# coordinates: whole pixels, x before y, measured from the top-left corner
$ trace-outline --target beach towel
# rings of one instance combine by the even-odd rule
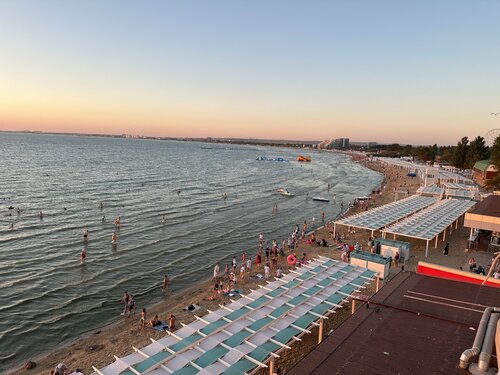
[[[240,292],[239,291],[235,289],[231,289],[228,293],[224,293],[224,295],[231,297],[238,297],[240,296]]]
[[[200,310],[200,306],[195,304],[192,304],[183,308],[184,311],[194,312],[198,310],[199,308]]]
[[[168,330],[168,324],[162,321],[160,321],[160,324],[154,327],[151,327],[155,330],[160,331],[164,331]]]

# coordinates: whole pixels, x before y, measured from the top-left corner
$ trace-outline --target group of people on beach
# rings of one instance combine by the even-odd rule
[[[124,307],[123,311],[121,315],[127,318],[131,316],[135,316],[136,304],[134,296],[125,291],[122,298],[121,302]],[[147,319],[147,314],[145,306],[141,311],[140,322],[141,328],[150,327],[154,328],[158,326],[166,326],[159,318],[157,314],[150,320]],[[175,329],[175,317],[173,314],[169,314],[168,319],[168,328],[172,333]],[[164,287],[165,289],[168,285],[168,278],[165,274]]]
[[[309,261],[305,251],[300,258],[294,251],[298,238],[299,225],[296,225],[295,229],[288,241],[282,240],[281,247],[275,239],[272,240],[270,246],[267,246],[264,236],[261,232],[258,237],[258,245],[255,260],[244,251],[241,255],[241,260],[238,268],[238,262],[235,255],[230,263],[226,264],[222,272],[218,262],[214,267],[212,281],[215,283],[213,289],[208,298],[210,300],[214,300],[220,295],[231,295],[237,282],[237,272],[239,268],[239,282],[242,284],[247,276],[259,279],[270,280],[273,276],[277,278],[283,277],[283,264],[282,260],[287,254],[292,256],[296,261],[291,266],[299,266],[307,264]],[[318,245],[327,246],[326,240],[322,239],[322,242],[315,242],[314,231],[311,235],[314,243]],[[307,222],[303,223],[303,231],[307,230]],[[307,243],[311,244],[310,238]],[[263,275],[259,273],[263,271]]]

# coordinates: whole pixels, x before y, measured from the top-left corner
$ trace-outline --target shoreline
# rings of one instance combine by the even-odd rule
[[[17,368],[7,370],[7,374],[30,373],[43,373],[48,374],[58,363],[63,362],[72,370],[79,368],[87,375],[93,372],[92,365],[100,369],[114,362],[113,354],[121,357],[133,352],[132,346],[140,348],[150,343],[149,338],[158,339],[164,337],[165,333],[149,329],[140,329],[139,324],[140,313],[136,310],[136,316],[129,318],[120,318],[100,328],[96,328],[70,341],[64,343],[60,346],[34,358],[37,365],[33,370],[24,370],[21,363]],[[216,311],[219,303],[224,304],[229,303],[229,299],[221,295],[214,301],[209,301],[208,297],[213,289],[213,285],[209,279],[172,294],[166,294],[163,300],[146,307],[148,312],[148,320],[158,313],[161,320],[165,320],[168,314],[173,313],[176,317],[176,329],[180,327],[181,322],[187,324],[195,320],[194,314],[187,311],[182,311],[182,307],[196,303],[201,307],[195,314],[201,317],[207,313],[207,309]],[[392,190],[394,186],[406,186],[413,194],[420,185],[419,180],[413,180],[405,175],[400,176],[401,171],[394,167],[385,166],[381,163],[364,160],[358,155],[350,155],[353,161],[357,160],[365,167],[382,174],[383,178],[379,186],[383,187],[381,195],[373,194],[370,206],[371,208],[394,201]],[[309,259],[322,255],[340,260],[340,254],[331,238],[329,220],[324,223],[319,222],[320,227],[314,229],[317,239],[326,238],[330,246],[325,248],[310,245],[304,240],[299,240],[295,251],[298,255],[303,252],[307,253]],[[247,276],[244,283],[239,283],[239,272],[237,272],[237,281],[235,288],[244,293],[259,287],[259,280]],[[344,234],[346,243],[359,240],[363,245],[367,233],[361,230],[354,234]],[[341,215],[351,215],[361,211],[360,207],[348,208]],[[415,267],[418,260],[414,259],[408,262],[406,270],[410,270]],[[288,266],[285,259],[281,259],[279,265],[283,267],[284,272],[288,271]],[[262,270],[262,265],[258,270],[253,264],[252,275]],[[452,250],[448,259],[450,261],[454,258]],[[241,254],[235,254],[239,264]],[[412,251],[416,252],[420,249],[412,247]],[[254,257],[254,251],[248,255]],[[285,249],[285,258],[288,253]],[[121,311],[121,306],[117,311]]]

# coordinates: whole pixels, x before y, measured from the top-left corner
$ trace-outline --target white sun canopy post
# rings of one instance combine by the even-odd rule
[[[335,234],[337,225],[341,225],[363,229],[367,229],[372,231],[372,237],[375,230],[379,230],[408,216],[435,203],[437,198],[414,195],[407,198],[378,207],[372,209],[334,222],[334,236]]]
[[[406,219],[387,228],[382,231],[384,237],[388,234],[399,235],[412,238],[421,239],[426,241],[426,258],[428,254],[429,241],[435,238],[437,247],[438,236],[443,232],[443,242],[446,237],[446,229],[450,226],[450,233],[454,222],[458,227],[458,219],[468,211],[472,207],[477,203],[473,201],[461,199],[446,199],[440,201],[429,207],[411,216]]]

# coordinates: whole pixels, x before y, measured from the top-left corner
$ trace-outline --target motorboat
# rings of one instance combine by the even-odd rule
[[[286,190],[281,193],[283,196],[290,197],[294,196],[295,195],[287,190]]]
[[[314,201],[329,202],[330,200],[326,198],[320,197],[313,197],[312,200]]]
[[[283,193],[288,190],[285,188],[278,188],[277,191],[279,193]]]

